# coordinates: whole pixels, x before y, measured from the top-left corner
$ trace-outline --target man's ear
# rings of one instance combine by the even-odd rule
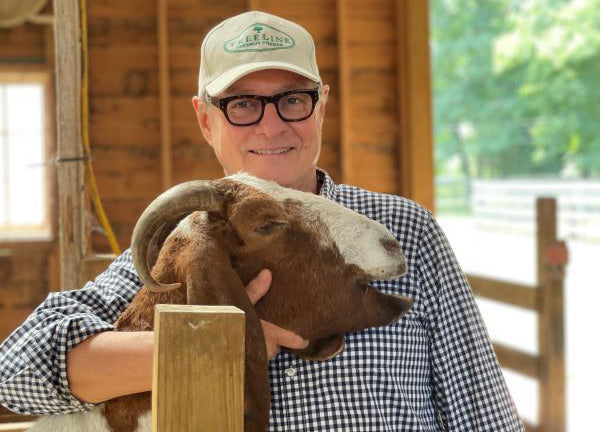
[[[198,96],[194,96],[192,100],[193,105],[196,113],[197,120],[203,135],[206,141],[212,146],[212,130],[210,122],[208,116],[208,107],[206,102],[201,100]]]
[[[329,87],[328,85],[324,85],[321,91],[320,97],[319,100],[319,105],[317,108],[319,116],[319,126],[321,129],[325,114],[325,112],[326,104],[329,92]]]

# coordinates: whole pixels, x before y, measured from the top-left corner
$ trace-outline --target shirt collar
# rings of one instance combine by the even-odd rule
[[[335,200],[336,196],[336,186],[329,174],[324,170],[320,168],[317,168],[317,181],[320,186],[319,195],[323,196],[328,199]]]

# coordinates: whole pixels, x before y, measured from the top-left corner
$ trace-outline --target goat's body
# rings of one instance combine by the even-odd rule
[[[27,432],[113,432],[106,419],[104,413],[104,404],[86,412],[70,414],[60,414],[44,417],[33,425]],[[137,421],[137,425],[135,429],[130,429],[129,432],[151,432],[151,413],[148,411],[140,415]]]

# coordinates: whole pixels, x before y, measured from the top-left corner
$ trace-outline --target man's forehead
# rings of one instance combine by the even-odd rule
[[[266,91],[273,94],[289,90],[311,88],[316,84],[311,80],[301,75],[287,71],[274,69],[272,70],[264,70],[251,73],[241,78],[222,92],[221,96],[240,94],[251,94],[262,93]]]

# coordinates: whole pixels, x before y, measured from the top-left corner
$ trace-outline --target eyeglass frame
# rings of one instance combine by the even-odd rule
[[[235,95],[222,98],[218,98],[207,95],[209,102],[219,108],[223,113],[228,122],[232,125],[241,127],[250,126],[260,123],[260,122],[264,116],[265,108],[269,103],[273,103],[280,120],[287,122],[296,122],[303,121],[311,117],[314,112],[316,105],[320,98],[321,87],[314,89],[298,89],[290,90],[272,95],[273,96],[249,95]],[[261,113],[257,120],[250,123],[238,124],[231,121],[227,112],[227,104],[233,100],[242,98],[251,99],[256,99],[261,101]],[[278,103],[280,99],[290,94],[294,94],[297,93],[302,93],[307,94],[311,97],[312,105],[310,112],[304,117],[297,119],[287,119],[283,117],[279,109]]]

